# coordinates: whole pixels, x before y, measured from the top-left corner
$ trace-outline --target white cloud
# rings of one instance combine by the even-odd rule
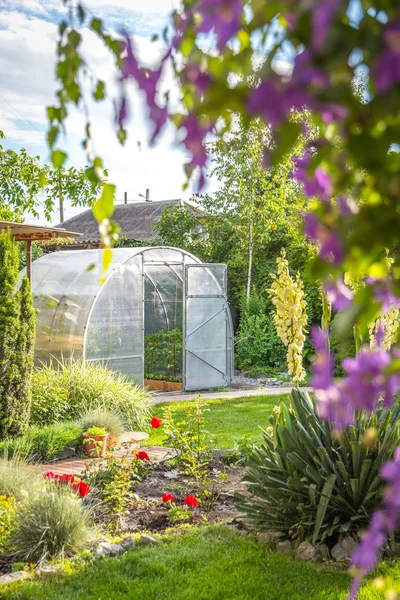
[[[62,0],[46,0],[46,3],[33,0],[15,0],[13,6],[32,13],[4,10],[0,14],[0,128],[7,136],[6,145],[16,149],[24,145],[31,154],[39,154],[44,161],[48,161],[48,149],[45,139],[47,124],[45,107],[53,103],[56,86],[54,75],[57,25],[46,18]],[[150,187],[152,200],[190,196],[181,192],[185,179],[183,164],[187,160],[183,149],[176,144],[176,132],[172,125],[167,128],[155,148],[149,148],[148,141],[151,128],[147,118],[147,110],[137,89],[133,85],[128,88],[132,103],[132,116],[128,130],[129,135],[126,147],[121,147],[115,137],[114,109],[111,103],[101,103],[89,102],[91,123],[96,153],[104,158],[104,164],[109,170],[109,181],[117,184],[117,195],[120,200],[126,190],[130,200],[138,199],[138,195]],[[94,34],[85,29],[82,49],[97,76],[102,78],[113,92],[117,91],[116,71],[111,57]],[[67,123],[67,136],[59,143],[67,151],[73,163],[78,166],[84,166],[87,161],[81,146],[85,122],[83,114],[72,108]],[[155,63],[162,55],[164,50],[161,44],[152,44],[148,38],[138,35],[136,39],[138,49],[146,64]],[[142,19],[160,5],[164,11],[171,1],[115,0],[112,7],[143,9]],[[177,87],[170,72],[163,81],[162,88],[172,90],[177,96]],[[78,210],[66,205],[66,216],[72,216]],[[110,3],[105,0],[91,3],[106,8]],[[47,13],[39,16],[38,5],[45,5]],[[55,214],[54,223],[59,220]],[[141,151],[137,148],[140,141]]]

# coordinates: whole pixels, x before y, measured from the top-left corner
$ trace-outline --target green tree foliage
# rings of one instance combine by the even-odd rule
[[[19,262],[18,246],[12,239],[9,231],[0,235],[0,437],[23,434],[28,426],[31,400],[30,381],[33,363],[33,350],[35,330],[35,318],[29,281],[25,278],[19,291],[17,289]]]
[[[60,200],[69,199],[73,206],[87,206],[92,204],[96,198],[101,187],[101,182],[90,183],[87,174],[87,169],[80,169],[73,167],[67,168],[61,165],[56,168],[45,165],[41,165],[39,156],[30,156],[23,147],[18,153],[10,149],[5,149],[0,144],[0,219],[19,221],[25,212],[30,212],[35,216],[39,216],[39,204],[37,195],[44,190],[45,197],[42,206],[46,218],[50,220],[52,215]],[[4,139],[4,133],[0,131],[0,139]]]

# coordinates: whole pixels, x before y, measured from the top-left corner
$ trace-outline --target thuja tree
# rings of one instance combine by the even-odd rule
[[[33,363],[33,351],[35,331],[35,318],[29,281],[25,277],[19,291],[17,287],[19,260],[19,254],[17,244],[12,240],[9,231],[0,235],[0,438],[23,434],[27,427],[29,420],[31,398],[30,389],[30,379]]]
[[[240,112],[246,121],[258,115],[270,126],[275,143],[264,159],[272,165],[302,136],[302,124],[293,120],[293,110],[307,109],[318,134],[297,164],[294,175],[314,202],[313,210],[306,218],[306,232],[320,247],[314,270],[315,277],[323,281],[334,309],[345,311],[349,323],[358,327],[362,336],[368,332],[368,325],[384,307],[400,301],[400,256],[396,256],[391,277],[385,263],[385,248],[398,243],[400,224],[400,154],[397,146],[400,134],[400,10],[398,0],[325,0],[266,2],[262,0],[182,0],[162,38],[167,45],[159,64],[153,70],[143,67],[128,38],[122,43],[107,32],[105,23],[87,12],[81,4],[66,0],[70,5],[69,20],[61,23],[58,50],[59,103],[48,110],[51,126],[48,134],[54,161],[60,159],[55,146],[71,104],[85,106],[81,74],[86,74],[95,100],[102,100],[106,95],[103,82],[94,79],[81,54],[82,34],[76,29],[88,26],[112,52],[121,78],[121,96],[117,119],[119,140],[126,140],[124,124],[130,109],[125,83],[133,78],[146,98],[153,126],[153,141],[171,120],[182,133],[182,141],[190,157],[185,169],[189,177],[198,171],[200,187],[204,182],[207,158],[204,142],[212,131],[220,135],[232,128],[232,111]],[[340,428],[354,422],[356,410],[374,411],[382,401],[390,406],[400,386],[399,344],[390,349],[362,347],[357,356],[344,362],[345,378],[338,382],[332,380],[330,351],[322,335],[316,337],[318,356],[315,367],[314,387],[317,391],[320,413]],[[362,576],[375,566],[381,546],[397,527],[400,510],[400,448],[392,461],[382,468],[381,475],[388,486],[381,509],[375,514],[358,550],[352,555],[356,576],[350,596],[356,596]],[[112,189],[106,187],[95,211],[106,243],[111,240]],[[176,94],[160,95],[160,83],[171,64],[182,91],[180,104],[175,102]],[[355,277],[366,272],[365,285],[352,294],[341,278],[346,271]],[[362,101],[353,86],[360,73],[364,73],[365,91]],[[93,157],[94,174],[101,173],[101,159]],[[85,127],[86,147],[90,148],[90,123]]]

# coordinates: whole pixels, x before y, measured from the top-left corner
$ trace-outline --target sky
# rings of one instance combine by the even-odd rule
[[[62,18],[64,8],[61,0],[0,0],[0,128],[6,136],[2,147],[18,150],[23,146],[32,155],[38,155],[43,162],[49,162],[49,152],[46,141],[47,122],[46,107],[54,103],[57,84],[54,77],[56,54],[57,26]],[[123,148],[116,139],[113,103],[92,103],[90,109],[95,153],[103,158],[105,167],[109,170],[108,180],[117,185],[117,201],[122,201],[125,191],[129,201],[138,201],[149,187],[151,200],[179,198],[190,199],[192,188],[184,192],[182,188],[185,181],[183,166],[188,159],[176,136],[176,130],[170,125],[154,147],[150,147],[148,141],[151,130],[141,92],[132,86],[130,90],[132,109],[128,127],[128,141]],[[133,37],[141,59],[148,64],[155,63],[164,49],[151,41],[152,34],[162,31],[177,0],[85,0],[85,6],[104,21],[110,29],[117,32],[128,31]],[[116,73],[113,62],[93,33],[86,29],[83,33],[82,52],[98,76],[105,81],[111,91],[117,91]],[[88,163],[81,146],[85,118],[78,110],[72,109],[66,124],[67,134],[60,140],[60,147],[68,152],[70,166],[83,167]],[[162,87],[177,91],[172,75],[167,74]],[[73,216],[82,209],[72,207],[66,201],[65,218]],[[41,219],[27,216],[27,222],[46,223]],[[51,222],[58,223],[58,213]]]

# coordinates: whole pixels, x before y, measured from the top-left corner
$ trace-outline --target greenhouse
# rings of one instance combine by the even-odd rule
[[[203,264],[192,255],[180,249],[167,247],[114,248],[112,263],[103,282],[99,271],[102,260],[102,249],[63,251],[47,254],[32,263],[32,283],[35,305],[38,312],[35,358],[37,363],[46,363],[53,359],[67,360],[71,358],[99,362],[143,384],[144,379],[164,379],[181,382],[184,390],[193,390],[224,386],[230,383],[233,369],[233,337],[231,316],[227,300],[227,283],[226,264]]]

